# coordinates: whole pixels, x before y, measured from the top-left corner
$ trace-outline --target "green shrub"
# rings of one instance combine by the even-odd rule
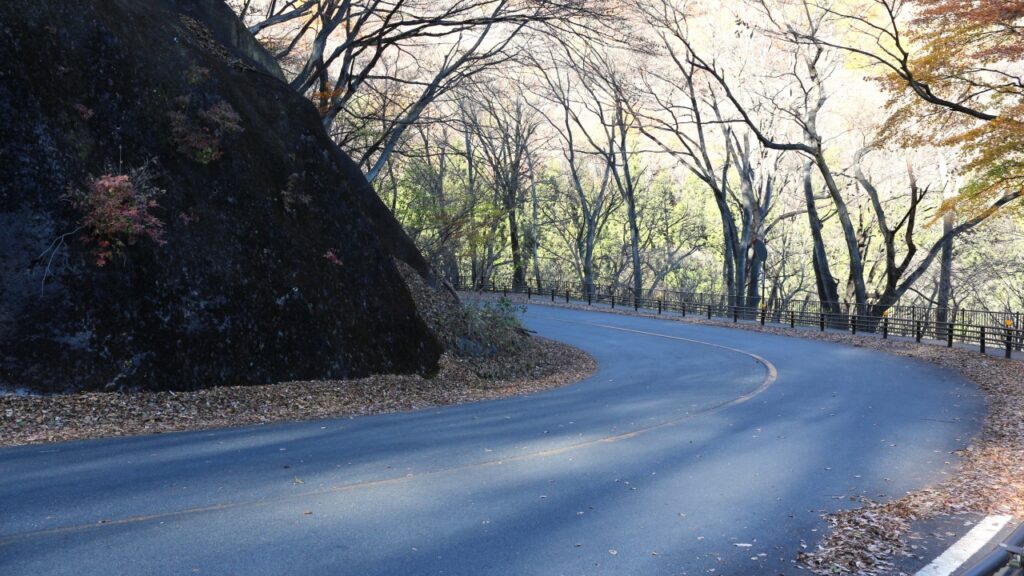
[[[464,302],[460,309],[462,324],[462,333],[456,339],[456,351],[461,355],[473,357],[489,357],[497,355],[513,355],[524,351],[529,345],[529,337],[521,322],[520,317],[525,310],[525,306],[513,304],[508,298],[501,298],[496,301],[476,301]]]

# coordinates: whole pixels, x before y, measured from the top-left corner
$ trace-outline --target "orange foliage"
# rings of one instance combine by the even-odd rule
[[[994,120],[981,120],[969,114],[941,108],[923,100],[907,87],[907,82],[894,74],[884,80],[894,95],[891,104],[895,111],[888,127],[899,131],[910,145],[928,143],[961,146],[967,156],[966,168],[972,181],[961,193],[957,203],[973,212],[981,211],[995,199],[1020,190],[1024,184],[1024,88],[1020,76],[1024,71],[1024,0],[907,0],[916,9],[908,35],[914,46],[908,67],[916,81],[941,97],[986,115],[996,116]]]

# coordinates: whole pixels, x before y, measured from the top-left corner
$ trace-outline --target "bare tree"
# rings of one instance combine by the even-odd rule
[[[507,220],[513,267],[513,287],[518,290],[525,289],[526,256],[523,249],[520,211],[523,199],[524,187],[530,176],[528,159],[542,121],[540,115],[528,104],[522,91],[515,86],[501,97],[494,97],[498,92],[496,80],[491,89],[474,92],[475,114],[468,118],[483,163],[487,168],[487,177]]]
[[[433,102],[482,72],[513,60],[524,42],[534,36],[596,34],[595,28],[603,25],[615,11],[612,2],[574,0],[453,0],[446,2],[426,0],[234,0],[235,8],[287,69],[292,89],[311,97],[318,106],[325,125],[348,151],[353,154],[371,182],[377,178],[409,127],[415,125]],[[378,124],[380,128],[367,138],[363,128],[369,124]],[[367,108],[364,96],[370,94],[379,105]]]
[[[776,181],[782,154],[751,145],[749,132],[741,132],[723,119],[717,89],[698,79],[699,69],[688,53],[677,51],[676,35],[684,33],[684,22],[663,19],[665,12],[648,13],[650,21],[660,23],[656,30],[665,54],[672,65],[668,72],[652,71],[646,75],[645,89],[650,113],[636,112],[643,118],[639,129],[662,150],[670,154],[688,171],[699,179],[712,194],[720,217],[722,232],[722,270],[731,305],[756,307],[760,300],[761,267],[763,263],[766,223],[773,205]],[[787,213],[786,219],[798,213]]]
[[[537,107],[547,120],[548,125],[558,136],[561,152],[568,172],[567,179],[572,191],[575,208],[572,213],[578,217],[578,225],[574,226],[572,245],[575,251],[577,273],[587,292],[592,295],[594,288],[594,257],[596,244],[611,214],[621,203],[622,196],[611,192],[613,162],[607,160],[615,158],[614,141],[593,133],[594,129],[579,117],[584,107],[576,101],[581,82],[579,69],[573,66],[572,59],[551,50],[546,60],[533,59],[534,68],[544,82],[538,92],[550,107]],[[602,145],[601,153],[593,153],[596,145]]]
[[[946,212],[942,218],[943,223],[942,234],[924,253],[923,258],[915,259],[920,250],[915,236],[919,229],[919,214],[923,202],[929,193],[929,187],[920,187],[912,162],[908,160],[906,169],[908,193],[905,210],[894,223],[882,199],[883,195],[863,167],[864,158],[879,147],[877,143],[870,143],[856,153],[854,164],[854,176],[869,197],[876,226],[883,242],[884,260],[882,284],[874,295],[874,302],[871,309],[873,315],[878,315],[896,303],[927,270],[936,257],[941,254],[943,259],[952,259],[952,243],[955,237],[969,231],[989,217],[993,213],[979,214],[956,225],[952,212]],[[946,295],[941,297],[943,308],[948,304],[950,273],[948,266],[940,274],[945,277],[946,286],[940,282],[940,292],[945,291]],[[902,246],[897,246],[897,238],[902,240]]]
[[[568,261],[575,275],[584,287],[585,293],[593,296],[597,277],[595,266],[598,241],[605,236],[605,231],[613,214],[622,206],[621,197],[611,189],[610,169],[596,158],[581,158],[573,154],[566,153],[566,162],[573,164],[558,174],[551,186],[554,192],[551,203],[546,206],[547,218],[551,224],[550,228],[556,236],[560,238],[568,250]]]
[[[635,137],[639,134],[639,120],[633,112],[639,95],[629,78],[608,52],[590,47],[578,55],[581,68],[581,106],[597,123],[600,134],[584,129],[586,125],[578,114],[573,113],[573,120],[590,146],[589,152],[600,157],[608,167],[614,184],[621,197],[626,209],[629,252],[632,269],[632,288],[634,297],[639,298],[643,293],[643,266],[640,249],[640,232],[638,224],[637,198],[644,170],[638,164],[638,148]]]
[[[825,155],[824,140],[818,129],[818,117],[828,98],[822,66],[829,66],[823,59],[825,52],[822,46],[793,43],[792,66],[785,75],[791,77],[791,84],[799,90],[801,96],[792,106],[784,108],[772,99],[762,99],[763,103],[776,107],[776,113],[789,118],[798,126],[803,140],[795,142],[778,139],[765,131],[738,96],[726,74],[715,61],[704,57],[691,41],[688,28],[687,14],[674,0],[662,0],[660,11],[647,10],[648,18],[684,49],[686,64],[708,75],[721,90],[739,117],[733,121],[744,123],[765,148],[785,152],[797,152],[811,159],[818,170],[834,203],[847,247],[850,275],[857,304],[862,305],[867,302],[867,292],[863,278],[863,264],[859,249],[858,238],[845,199]],[[822,17],[806,10],[803,24],[812,29],[822,26]],[[821,279],[818,286],[826,286],[828,282]]]

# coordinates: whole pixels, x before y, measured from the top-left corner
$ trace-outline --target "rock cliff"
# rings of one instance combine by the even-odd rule
[[[342,378],[382,372],[428,372],[435,369],[442,346],[421,319],[393,260],[399,259],[427,278],[427,265],[352,162],[330,142],[312,105],[286,87],[274,62],[219,0],[8,0],[0,4],[0,385],[50,391],[101,389],[183,389],[301,379]]]

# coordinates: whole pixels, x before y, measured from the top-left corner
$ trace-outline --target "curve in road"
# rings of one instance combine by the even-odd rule
[[[822,532],[820,513],[850,504],[846,496],[887,497],[937,481],[954,461],[950,455],[977,431],[983,411],[982,395],[967,382],[927,364],[845,346],[747,332],[605,314],[532,307],[525,322],[540,333],[589,350],[599,361],[599,372],[579,384],[526,397],[382,416],[26,447],[0,450],[0,573],[7,574],[700,574],[772,574],[798,572],[791,560],[801,544],[812,545]]]

